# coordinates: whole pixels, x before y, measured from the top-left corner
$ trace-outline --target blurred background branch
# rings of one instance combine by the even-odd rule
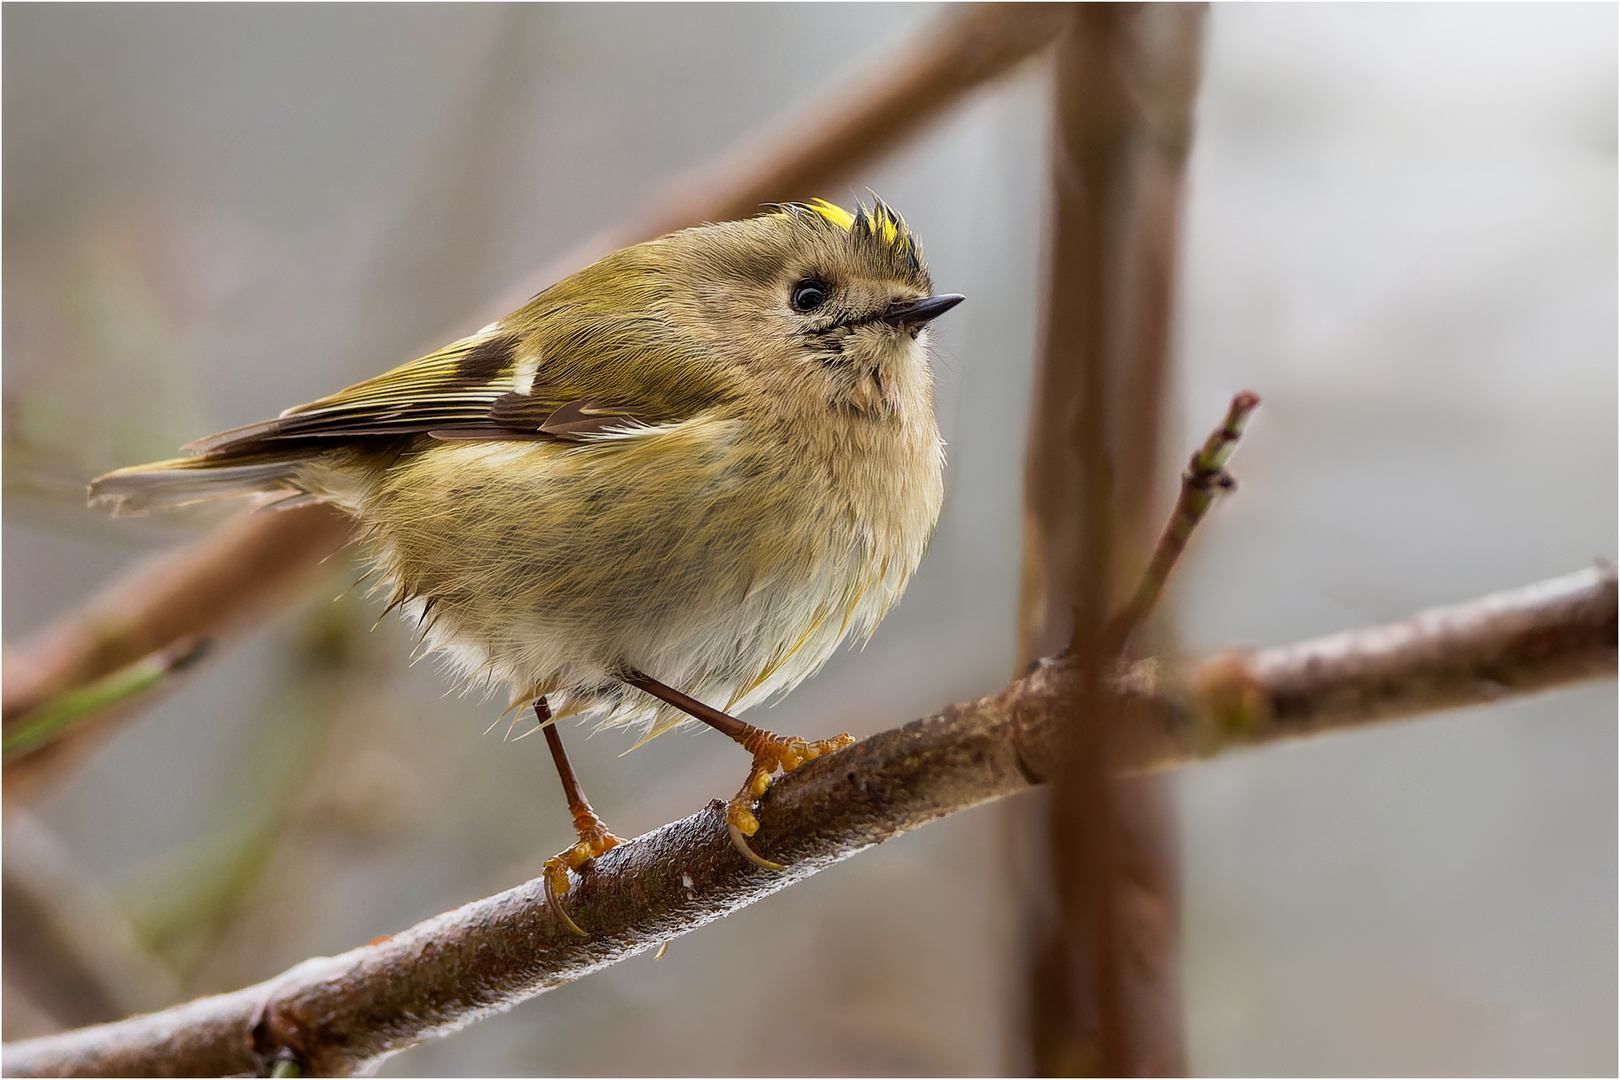
[[[1107,630],[1146,566],[1162,488],[1157,464],[1170,379],[1171,329],[1183,184],[1202,49],[1203,5],[1074,4],[1056,50],[1046,302],[1025,469],[1025,538],[1019,662],[1024,663],[1069,641],[1081,672],[1044,823],[1017,807],[1018,825],[1047,837],[1046,851],[1034,850],[1019,894],[1027,914],[1029,1041],[1010,1071],[1043,1075],[1178,1075],[1187,1071],[1176,955],[1179,888],[1168,786],[1156,777],[1119,780],[1112,759],[1112,729],[1124,709],[1106,684],[1117,650]]]
[[[68,734],[79,723],[115,709],[126,709],[148,694],[162,687],[205,654],[208,643],[202,639],[181,639],[176,645],[151,654],[98,679],[62,693],[15,717],[11,730],[6,732],[3,747],[4,758],[10,761],[38,750]]]
[[[321,504],[286,511],[243,514],[196,543],[146,563],[86,604],[6,653],[4,692],[6,732],[27,721],[28,712],[56,697],[188,638],[204,637],[216,647],[299,596],[317,577],[317,565],[349,541],[353,524],[343,513]],[[109,733],[111,720],[125,718],[153,698],[146,697],[83,720],[65,738],[40,751],[4,764],[4,792],[8,802],[33,798]]]
[[[922,32],[821,100],[776,122],[703,168],[673,180],[652,200],[653,208],[594,236],[485,309],[490,318],[500,317],[566,275],[620,248],[700,223],[753,216],[767,202],[803,201],[839,187],[858,169],[900,147],[982,85],[1004,75],[1051,44],[1067,17],[1062,5],[1042,3],[991,3],[951,4]]]

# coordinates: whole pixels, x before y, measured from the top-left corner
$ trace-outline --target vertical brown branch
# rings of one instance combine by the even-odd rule
[[[1140,575],[1173,478],[1160,470],[1169,379],[1176,272],[1186,164],[1192,141],[1192,111],[1199,78],[1204,5],[1154,4],[1143,6],[1129,42],[1129,86],[1137,112],[1133,187],[1134,211],[1130,219],[1125,285],[1131,298],[1123,316],[1124,356],[1115,408],[1115,444],[1121,481],[1118,496],[1123,522],[1131,542],[1121,546],[1121,555],[1137,560],[1120,566],[1120,581],[1133,582]]]
[[[1026,527],[1021,655],[1026,662],[1068,640],[1079,673],[1071,720],[1060,732],[1049,808],[1047,866],[1056,904],[1047,916],[1033,909],[1029,1071],[1047,1075],[1173,1073],[1185,1070],[1174,956],[1177,888],[1168,800],[1160,779],[1115,780],[1111,731],[1129,705],[1115,695],[1106,679],[1114,660],[1108,618],[1142,568],[1155,526],[1158,452],[1168,368],[1176,239],[1202,8],[1078,4],[1058,45],[1048,295],[1026,472]]]
[[[1112,506],[1107,439],[1110,277],[1120,269],[1118,222],[1122,221],[1131,107],[1113,48],[1127,9],[1076,4],[1054,59],[1055,106],[1046,309],[1026,465],[1024,589],[1021,622],[1021,664],[1052,650],[1068,636],[1077,658],[1078,692],[1058,734],[1047,817],[1045,867],[1056,905],[1032,910],[1028,1064],[1024,1070],[1039,1075],[1118,1075],[1126,1072],[1113,905],[1114,810],[1106,782],[1107,726],[1095,722],[1101,690],[1101,659],[1094,645],[1108,605]]]
[[[1163,506],[1174,479],[1160,464],[1170,379],[1175,289],[1186,166],[1192,142],[1194,102],[1200,76],[1205,6],[1200,4],[1152,4],[1143,6],[1126,46],[1129,50],[1128,83],[1138,112],[1134,143],[1133,208],[1122,316],[1125,337],[1118,392],[1113,402],[1117,513],[1123,541],[1115,546],[1116,584],[1127,586],[1145,574]],[[1127,1038],[1125,1066],[1135,1075],[1185,1075],[1187,1068],[1181,997],[1178,934],[1181,885],[1171,779],[1160,774],[1111,782],[1119,832],[1116,937],[1124,953],[1122,1014]],[[1141,703],[1130,703],[1118,714],[1121,722],[1140,722]],[[1110,647],[1124,643],[1105,635]]]
[[[1024,662],[1059,645],[1070,617],[1079,675],[1074,704],[1059,734],[1049,802],[1047,867],[1056,905],[1048,924],[1036,927],[1032,936],[1030,1064],[1037,1075],[1120,1075],[1126,1071],[1113,899],[1114,811],[1107,785],[1107,725],[1098,722],[1102,667],[1096,632],[1107,615],[1112,536],[1107,404],[1112,300],[1109,278],[1120,268],[1118,227],[1128,168],[1129,102],[1113,49],[1126,8],[1077,4],[1058,46],[1054,74],[1056,99],[1047,306],[1026,470],[1026,552],[1021,647]]]

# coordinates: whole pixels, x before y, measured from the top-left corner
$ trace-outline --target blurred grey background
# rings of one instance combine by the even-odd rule
[[[4,6],[4,638],[14,643],[139,559],[207,528],[209,513],[115,523],[82,508],[85,479],[362,379],[475,326],[483,303],[746,134],[899,48],[938,8],[920,5],[89,6]],[[1612,5],[1217,5],[1213,8],[1188,201],[1171,458],[1178,461],[1241,386],[1267,401],[1235,463],[1242,487],[1206,524],[1175,587],[1184,650],[1281,643],[1549,577],[1616,555],[1616,8]],[[1616,1070],[1616,697],[1612,683],[1202,763],[1176,775],[1185,870],[1184,973],[1191,1065],[1202,1074],[1613,1074]],[[264,978],[311,954],[338,952],[524,878],[571,837],[542,741],[503,741],[499,705],[456,696],[395,620],[345,588],[356,572],[339,565],[305,605],[261,630],[121,733],[31,813],[6,812],[7,874],[68,905],[117,1007],[143,1008]],[[1003,814],[989,806],[907,836],[693,935],[387,1063],[385,1074],[988,1074],[1017,1061],[1017,904],[1000,876]],[[941,325],[937,397],[950,457],[947,508],[928,561],[883,629],[757,721],[805,735],[873,731],[1004,684],[1014,659],[1023,436],[1038,298],[1047,102],[1041,63],[983,92],[902,153],[857,178],[906,213],[942,287],[971,297]],[[591,798],[621,835],[637,835],[733,789],[747,763],[716,735],[669,735],[623,758],[629,736],[569,739]],[[7,945],[6,1037],[48,1029],[51,1009],[13,991],[18,953]]]

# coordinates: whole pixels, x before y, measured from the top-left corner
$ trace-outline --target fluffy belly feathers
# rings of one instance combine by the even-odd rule
[[[650,737],[686,719],[614,677],[632,667],[725,711],[737,712],[796,685],[820,666],[846,636],[873,628],[920,561],[940,504],[939,442],[932,430],[833,440],[826,453],[761,438],[739,419],[701,418],[586,442],[433,443],[384,470],[364,499],[370,552],[395,596],[420,619],[428,647],[446,654],[463,678],[487,685],[509,683],[515,703],[546,694],[554,715],[584,714],[602,726],[645,725]],[[933,482],[898,491],[894,454],[927,454]]]

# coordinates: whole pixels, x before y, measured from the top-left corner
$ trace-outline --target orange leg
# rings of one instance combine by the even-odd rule
[[[551,716],[546,700],[541,698],[534,702],[535,713],[541,724],[564,790],[579,840],[576,844],[548,860],[543,870],[547,900],[553,911],[571,930],[583,937],[588,936],[563,910],[558,899],[570,890],[568,871],[579,870],[587,861],[622,843],[594,811],[586,797],[568,758],[555,723],[550,723]]]
[[[763,868],[781,870],[786,867],[756,855],[745,839],[756,834],[760,826],[754,811],[758,800],[768,790],[772,775],[779,769],[786,775],[809,761],[855,742],[847,732],[826,740],[809,741],[796,737],[783,737],[739,720],[702,703],[640,672],[632,671],[625,676],[626,682],[698,719],[733,739],[753,756],[753,764],[746,783],[727,805],[727,826],[734,845],[749,862]]]

